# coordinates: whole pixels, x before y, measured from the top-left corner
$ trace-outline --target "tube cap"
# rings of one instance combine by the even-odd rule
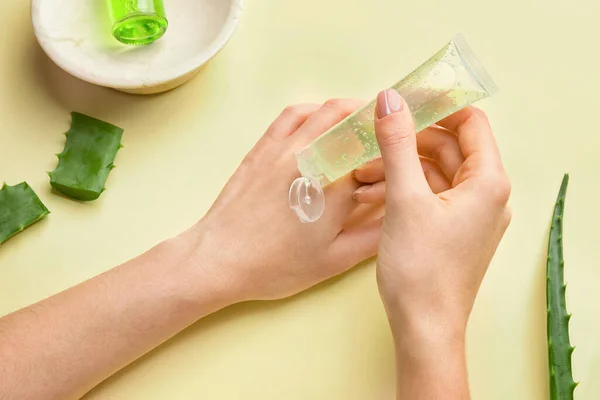
[[[289,206],[296,214],[301,221],[305,223],[315,222],[320,218],[323,213],[325,206],[325,198],[323,190],[321,186],[317,181],[304,177],[299,177],[293,181],[289,191]]]

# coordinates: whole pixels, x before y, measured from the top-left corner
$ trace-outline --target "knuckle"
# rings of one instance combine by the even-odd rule
[[[360,102],[350,99],[333,98],[326,101],[323,105],[324,108],[328,109],[340,114],[349,114],[353,112],[360,107]]]
[[[442,140],[440,143],[433,147],[430,154],[431,156],[434,160],[443,161],[450,150],[451,143],[450,143],[446,140]]]
[[[503,202],[507,202],[509,200],[511,193],[512,189],[511,184],[507,177],[503,176],[500,180],[497,187],[498,187],[498,193],[497,193]]]
[[[337,98],[333,98],[326,101],[323,106],[327,108],[328,108],[336,110],[342,110],[346,108],[347,108],[347,101],[346,103],[343,99]]]
[[[470,110],[471,112],[469,117],[477,121],[477,122],[484,123],[489,125],[489,119],[487,115],[484,111],[479,108],[472,106],[471,105]]]
[[[507,206],[504,211],[503,218],[502,223],[503,221],[503,225],[505,228],[508,227],[512,219],[512,210],[511,208]]]
[[[258,159],[257,154],[256,156],[257,151],[251,151],[243,157],[242,161],[240,164],[239,168],[241,169],[245,169],[254,164]]]
[[[269,137],[263,137],[242,159],[240,167],[245,168],[254,168],[254,166],[267,163],[274,162],[280,154],[282,154],[280,145],[274,140]]]
[[[507,177],[503,174],[498,174],[495,176],[490,177],[487,181],[486,190],[493,201],[499,204],[506,204],[510,198],[511,190],[511,186],[510,182]]]
[[[291,105],[284,108],[281,113],[282,116],[298,117],[301,114],[300,109],[298,106],[295,105]]]
[[[485,127],[490,128],[489,120],[487,114],[482,110],[476,107],[472,106],[468,106],[461,110],[461,115],[458,124],[455,128],[455,132],[460,132],[464,126],[471,125],[481,128]]]
[[[412,142],[409,136],[397,133],[392,133],[381,138],[380,146],[382,147],[389,148],[404,149],[412,147]]]
[[[415,141],[415,135],[413,135],[411,129],[405,126],[397,124],[391,124],[390,126],[384,127],[383,131],[386,133],[380,136],[380,145],[384,147],[408,148],[416,144]]]

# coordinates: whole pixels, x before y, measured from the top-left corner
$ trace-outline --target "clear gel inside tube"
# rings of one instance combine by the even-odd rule
[[[411,111],[418,132],[466,106],[486,97],[493,95],[497,90],[494,83],[472,51],[462,35],[456,35],[451,41],[424,63],[399,82],[392,86],[403,97]],[[324,195],[321,188],[380,155],[374,129],[374,112],[376,104],[375,99],[346,118],[296,154],[298,168],[302,176],[293,183],[290,189],[290,205],[302,222],[314,222],[320,217],[325,206]]]

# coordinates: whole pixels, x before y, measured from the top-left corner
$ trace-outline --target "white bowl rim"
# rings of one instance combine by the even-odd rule
[[[205,50],[196,56],[191,68],[184,70],[177,70],[171,75],[159,81],[151,82],[146,82],[140,79],[139,81],[133,81],[125,79],[121,80],[117,79],[111,80],[102,79],[94,74],[74,68],[59,52],[52,51],[49,47],[46,40],[39,37],[36,29],[36,25],[33,19],[37,8],[37,3],[45,0],[32,0],[31,5],[31,11],[33,30],[37,40],[45,54],[58,66],[65,71],[75,77],[87,82],[97,85],[115,89],[132,90],[144,88],[149,88],[169,83],[183,77],[198,69],[213,58],[227,43],[237,28],[243,10],[244,0],[231,0],[230,9],[225,21],[216,37]]]

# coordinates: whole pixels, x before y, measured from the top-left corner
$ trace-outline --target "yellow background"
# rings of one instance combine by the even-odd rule
[[[294,102],[323,101],[330,97],[372,98],[378,90],[398,80],[440,48],[454,33],[463,32],[502,91],[480,104],[490,115],[513,187],[514,218],[483,285],[470,322],[468,334],[468,360],[473,398],[489,400],[548,399],[544,295],[545,253],[549,219],[563,172],[571,172],[565,223],[565,247],[572,343],[578,347],[574,354],[574,375],[581,383],[575,394],[578,399],[600,398],[600,286],[599,205],[600,131],[597,126],[600,80],[598,57],[598,1],[571,2],[552,0],[503,1],[273,0],[248,0],[238,29],[225,49],[190,83],[160,96],[137,97],[83,83],[61,71],[39,49],[31,29],[28,2],[3,0],[0,48],[0,180],[13,184],[27,180],[53,213],[47,219],[9,241],[0,250],[0,315],[13,311],[95,275],[142,252],[159,241],[180,232],[202,216],[245,153],[284,106]],[[393,371],[391,339],[376,288],[373,265],[369,263],[288,301],[234,306],[199,323],[96,388],[86,399],[245,399],[276,400],[339,399],[349,400],[380,399]],[[45,171],[54,169],[70,121],[69,112],[76,110],[124,127],[124,148],[120,151],[105,194],[93,204],[80,204],[52,194]]]

